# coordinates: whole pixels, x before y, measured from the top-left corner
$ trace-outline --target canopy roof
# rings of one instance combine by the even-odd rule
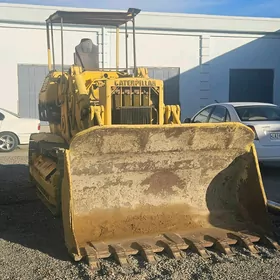
[[[111,26],[115,26],[117,27],[126,23],[134,18],[142,10],[134,8],[129,8],[127,12],[83,12],[61,11],[57,11],[49,17],[46,21],[48,23],[60,23],[62,18],[63,23],[69,24],[82,25],[90,25]]]

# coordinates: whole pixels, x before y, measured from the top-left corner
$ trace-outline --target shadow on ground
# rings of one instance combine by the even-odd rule
[[[0,165],[0,238],[1,238],[7,241],[20,244],[25,247],[40,251],[60,260],[70,260],[64,241],[62,225],[60,220],[52,216],[48,210],[37,197],[34,187],[28,182],[28,172],[27,165],[23,164]]]

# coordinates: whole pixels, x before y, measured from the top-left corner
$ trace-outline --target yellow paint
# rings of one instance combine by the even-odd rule
[[[257,172],[258,179],[260,186],[261,190],[264,200],[264,201],[267,208],[267,199],[265,191],[264,186],[262,179],[261,172],[260,168],[257,154],[256,149],[254,142],[252,143],[251,144],[249,148],[248,146],[248,151],[251,150],[253,154],[256,168]]]
[[[94,123],[96,118],[98,125],[111,125],[113,121],[112,116],[113,105],[112,100],[113,96],[118,94],[115,90],[121,90],[121,96],[125,96],[123,89],[130,91],[131,99],[133,94],[137,93],[133,91],[137,88],[140,99],[140,104],[142,104],[142,95],[147,97],[149,106],[155,105],[152,102],[157,99],[158,125],[168,124],[171,116],[173,120],[172,123],[176,124],[180,123],[180,107],[177,105],[165,106],[164,101],[164,88],[163,81],[149,78],[148,73],[146,68],[139,68],[137,72],[137,76],[133,77],[127,74],[114,71],[85,71],[79,66],[72,65],[70,69],[70,73],[66,72],[63,73],[63,79],[61,79],[61,71],[50,72],[45,79],[44,84],[39,96],[40,103],[45,104],[57,104],[61,109],[61,118],[62,126],[50,124],[51,132],[61,135],[67,142],[75,135],[82,130],[90,128]],[[89,112],[87,119],[81,120],[81,112]],[[122,99],[120,97],[121,106],[124,106]],[[144,90],[148,91],[147,95],[144,94]],[[58,86],[60,80],[62,87]],[[59,133],[59,126],[61,129]]]
[[[79,256],[81,255],[80,249],[77,242],[75,235],[75,230],[73,222],[73,202],[72,195],[73,197],[72,188],[72,180],[70,174],[70,169],[69,150],[66,150],[65,153],[64,176],[62,186],[62,211],[63,223],[65,242],[68,249],[68,252],[73,255],[74,259]]]

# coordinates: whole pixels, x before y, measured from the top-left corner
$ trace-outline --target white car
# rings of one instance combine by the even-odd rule
[[[29,143],[29,138],[32,133],[40,133],[40,120],[36,119],[22,118],[15,114],[7,110],[0,108],[0,152],[10,152],[17,148],[18,145],[27,144]]]
[[[259,161],[261,162],[280,161],[280,107],[276,105],[268,103],[246,102],[229,102],[225,103],[217,103],[206,106],[197,113],[191,118],[187,118],[183,121],[186,123],[205,123],[228,122],[240,122],[251,128],[255,134],[255,139],[254,141]]]

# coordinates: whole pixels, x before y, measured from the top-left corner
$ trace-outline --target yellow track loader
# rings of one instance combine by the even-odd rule
[[[51,133],[31,134],[29,149],[29,168],[30,178],[35,184],[40,197],[54,215],[62,217],[65,241],[69,254],[77,261],[85,258],[93,269],[100,269],[100,259],[113,257],[121,265],[129,265],[129,255],[140,255],[148,262],[155,262],[155,253],[164,252],[173,258],[181,258],[183,250],[191,250],[204,257],[209,257],[209,247],[227,255],[234,253],[230,245],[240,245],[254,253],[258,253],[255,242],[279,249],[267,211],[267,203],[254,145],[254,135],[250,128],[238,123],[200,124],[180,124],[180,106],[164,104],[164,81],[149,78],[146,68],[136,68],[135,17],[141,10],[131,8],[126,12],[73,12],[57,11],[46,20],[49,73],[44,80],[39,97],[39,109],[40,121],[49,121]],[[66,24],[71,31],[71,25],[116,27],[116,69],[107,69],[100,66],[98,46],[89,38],[83,38],[75,48],[74,64],[65,71],[64,50],[69,47],[63,42],[63,29]],[[61,27],[61,63],[58,70],[54,57],[54,27],[57,23]],[[132,34],[134,65],[133,70],[128,67],[128,22],[132,22]],[[119,66],[119,44],[120,30],[125,34],[125,69]]]

